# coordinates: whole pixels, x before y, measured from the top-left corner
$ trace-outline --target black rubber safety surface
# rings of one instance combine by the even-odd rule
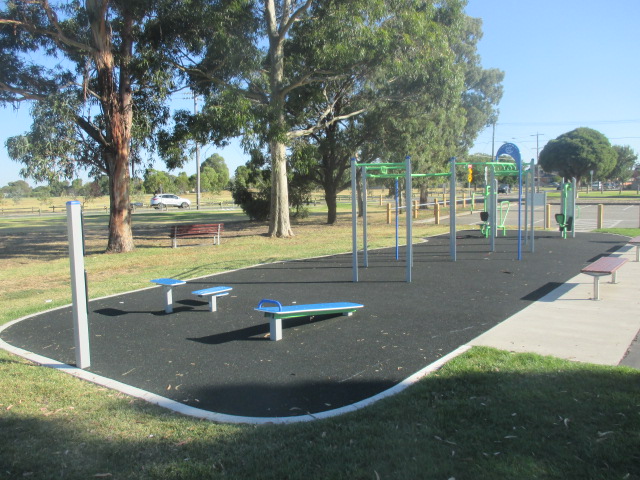
[[[557,232],[543,232],[536,238],[534,254],[524,244],[522,261],[517,260],[517,233],[509,232],[496,240],[496,252],[489,252],[488,241],[475,230],[457,233],[457,262],[450,261],[448,236],[434,237],[415,245],[411,284],[406,282],[404,249],[400,249],[400,260],[395,260],[395,249],[369,251],[369,268],[359,268],[359,283],[352,282],[352,256],[348,254],[269,264],[192,280],[174,290],[174,314],[165,314],[162,287],[158,287],[91,301],[88,305],[92,372],[201,409],[233,415],[261,417],[282,417],[327,411],[365,399],[389,388],[521,310],[579,273],[581,266],[627,243],[623,236],[579,232],[576,238],[563,240]],[[45,312],[12,325],[3,331],[0,337],[9,344],[71,365],[75,362],[72,311],[70,307]],[[254,309],[263,298],[275,299],[284,304],[349,301],[365,305],[352,316],[319,317],[284,320],[282,341],[270,341],[268,320]],[[207,301],[190,294],[195,290],[218,285],[233,286],[232,294],[218,299],[218,312],[209,312]]]

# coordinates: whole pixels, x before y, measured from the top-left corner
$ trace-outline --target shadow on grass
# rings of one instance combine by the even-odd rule
[[[475,348],[406,391],[353,414],[322,421],[286,426],[223,426],[166,414],[161,408],[95,391],[86,402],[71,409],[67,404],[55,409],[56,399],[65,395],[66,380],[46,388],[46,397],[34,398],[36,415],[22,414],[18,405],[0,416],[2,458],[0,468],[6,478],[89,478],[108,475],[112,478],[268,478],[463,478],[484,479],[507,478],[556,478],[560,479],[611,478],[640,479],[640,372],[629,369],[583,365],[537,356]],[[252,395],[252,384],[230,386],[219,395]],[[272,394],[279,394],[278,385],[271,385]]]

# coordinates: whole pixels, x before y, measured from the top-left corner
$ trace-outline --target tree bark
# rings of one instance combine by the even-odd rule
[[[105,161],[109,174],[110,204],[109,235],[106,253],[123,253],[134,249],[129,202],[129,187],[130,183],[129,160],[133,115],[132,106],[132,91],[129,68],[129,64],[133,49],[133,15],[129,12],[123,11],[124,22],[121,49],[119,57],[120,64],[119,76],[116,80],[115,55],[107,15],[108,0],[87,0],[86,4],[89,15],[94,47],[92,55],[96,65],[99,95],[105,122]]]
[[[273,141],[270,146],[272,168],[271,177],[271,199],[270,212],[269,235],[275,237],[290,237],[294,235],[291,228],[290,222],[288,192],[286,156],[286,148],[285,144],[281,142]]]
[[[289,17],[289,2],[285,0],[281,17],[281,25],[278,27],[278,17],[274,0],[265,0],[265,19],[269,35],[269,71],[270,89],[269,104],[272,116],[269,128],[271,138],[269,142],[271,158],[271,196],[269,226],[269,235],[273,237],[289,237],[293,236],[290,223],[286,156],[286,145],[282,138],[286,138],[284,113],[285,103],[283,90],[284,68],[284,36],[286,32],[285,26]]]
[[[331,225],[335,224],[337,220],[337,191],[335,187],[335,184],[331,182],[327,182],[324,186],[325,201],[328,208],[327,224]]]

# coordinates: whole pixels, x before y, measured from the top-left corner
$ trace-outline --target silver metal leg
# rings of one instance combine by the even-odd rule
[[[172,302],[173,304],[172,297],[172,287],[170,286],[164,286],[163,289],[164,289],[165,297],[165,312],[168,313],[172,313],[173,311]]]
[[[217,296],[215,295],[211,295],[209,299],[209,310],[210,312],[214,312],[217,311]]]
[[[282,339],[282,319],[274,318],[270,318],[270,339],[273,341],[277,341]]]
[[[593,300],[600,300],[599,291],[599,279],[600,277],[596,275],[595,277],[594,275],[594,295]]]

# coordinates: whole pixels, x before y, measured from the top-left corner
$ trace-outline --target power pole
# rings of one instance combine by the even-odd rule
[[[494,161],[495,151],[495,132],[496,122],[494,121],[492,125],[492,148],[491,161]]]
[[[196,169],[196,198],[197,210],[201,209],[200,208],[200,184],[201,186],[200,179],[200,150],[198,142],[196,138],[195,143]],[[197,115],[197,96],[194,92],[193,96],[194,104],[194,115]]]
[[[531,136],[535,136],[536,138],[536,179],[537,177],[536,184],[536,192],[539,192],[540,186],[540,177],[539,156],[539,137],[545,134],[538,133],[538,132],[534,135],[529,135]]]

